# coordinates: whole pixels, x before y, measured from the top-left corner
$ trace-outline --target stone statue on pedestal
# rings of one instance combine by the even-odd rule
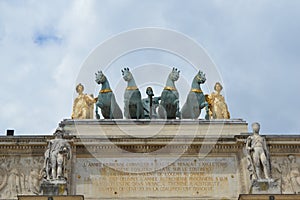
[[[251,173],[250,178],[251,180],[264,179],[271,179],[270,170],[270,162],[269,151],[268,151],[265,138],[259,135],[260,125],[259,123],[253,123],[252,126],[253,131],[253,135],[248,137],[247,140],[246,145],[247,155],[249,162],[248,170],[249,169],[251,169]]]
[[[80,83],[76,86],[76,90],[78,94],[78,95],[75,99],[73,104],[72,119],[93,119],[93,114],[95,99],[90,95],[85,94],[83,93],[84,89],[84,86]]]
[[[260,128],[260,124],[256,122],[252,124],[253,135],[249,136],[246,141],[246,146],[248,166],[248,170],[250,174],[251,186],[250,193],[255,194],[261,194],[265,193],[276,194],[281,194],[281,189],[278,183],[274,181],[271,177],[271,168],[269,152],[267,146],[265,138],[259,135]]]
[[[63,180],[67,178],[64,175],[64,171],[66,163],[66,158],[68,161],[71,157],[71,147],[69,143],[64,139],[63,138],[63,132],[61,128],[59,127],[56,131],[54,135],[55,135],[55,139],[50,140],[48,144],[48,148],[45,153],[45,156],[44,169],[46,173],[44,177],[48,180]]]
[[[43,167],[44,175],[44,179],[42,183],[41,189],[43,190],[43,194],[50,195],[60,195],[64,194],[66,189],[67,179],[66,174],[67,162],[71,157],[71,147],[67,140],[63,139],[63,133],[64,135],[63,129],[59,127],[54,134],[56,139],[49,140],[48,147],[45,153],[44,168]]]
[[[210,119],[229,119],[230,117],[230,113],[229,113],[227,105],[224,98],[221,94],[222,89],[223,89],[222,85],[218,82],[217,82],[214,87],[215,92],[211,93],[210,95],[206,95],[206,99],[209,104],[209,110]]]

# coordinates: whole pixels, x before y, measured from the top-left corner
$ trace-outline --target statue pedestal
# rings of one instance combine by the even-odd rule
[[[296,200],[300,199],[300,195],[288,194],[278,194],[274,195],[270,194],[240,194],[238,200]]]
[[[275,182],[274,180],[262,179],[260,180],[256,180],[252,182],[250,193],[253,194],[281,194],[281,185],[280,181]]]
[[[58,180],[50,181],[44,180],[41,185],[41,190],[43,195],[67,195],[67,184],[65,180]]]
[[[74,195],[52,196],[46,195],[48,196],[44,195],[46,196],[38,195],[18,195],[18,200],[84,200],[84,196],[82,195]]]

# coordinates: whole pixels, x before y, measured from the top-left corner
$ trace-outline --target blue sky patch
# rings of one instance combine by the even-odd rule
[[[52,43],[51,44],[55,43],[56,44],[61,44],[62,40],[62,38],[55,35],[56,34],[46,33],[36,33],[34,36],[33,40],[35,44],[42,46],[45,45]]]

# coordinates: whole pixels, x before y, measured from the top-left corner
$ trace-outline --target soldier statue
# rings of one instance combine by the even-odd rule
[[[265,138],[260,135],[259,136],[260,124],[258,123],[253,123],[252,126],[253,131],[253,135],[252,135],[247,138],[246,145],[248,164],[248,169],[250,172],[250,179],[253,180],[259,180],[266,179],[271,180],[270,169],[270,162],[269,151],[268,151]]]
[[[50,140],[48,144],[48,148],[45,153],[44,170],[44,178],[47,180],[65,180],[66,178],[64,173],[66,165],[66,159],[70,159],[71,155],[71,147],[67,140],[63,139],[63,132],[62,128],[59,127],[54,134],[55,135],[55,139]]]

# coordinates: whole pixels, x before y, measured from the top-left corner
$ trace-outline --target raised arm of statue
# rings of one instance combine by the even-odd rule
[[[88,104],[92,104],[96,103],[96,99],[94,98],[92,94],[90,95],[85,94],[85,99]]]

